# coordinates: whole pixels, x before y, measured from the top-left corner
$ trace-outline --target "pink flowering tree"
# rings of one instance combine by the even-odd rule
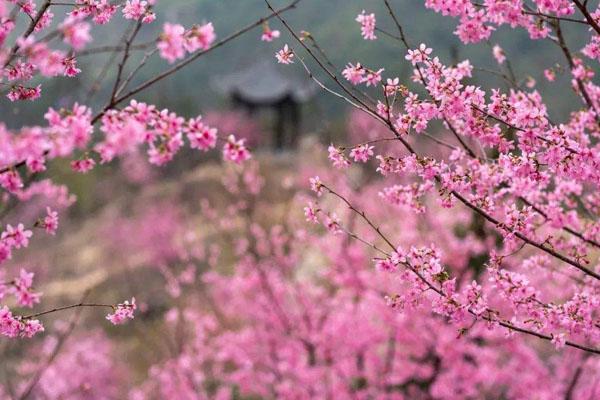
[[[145,158],[152,166],[166,165],[184,145],[204,153],[219,146],[225,164],[218,167],[222,197],[207,189],[191,206],[181,197],[141,202],[135,215],[122,212],[107,223],[106,252],[119,255],[136,274],[148,268],[162,287],[159,294],[138,290],[130,300],[99,299],[43,309],[43,295],[35,290],[33,273],[24,269],[0,280],[0,334],[9,338],[30,338],[44,330],[44,317],[73,310],[71,322],[61,324],[24,350],[13,386],[0,386],[0,395],[7,397],[98,398],[125,396],[132,398],[316,398],[439,399],[490,398],[591,399],[600,397],[600,195],[600,87],[593,82],[600,57],[600,9],[595,2],[575,0],[425,0],[424,7],[457,21],[455,33],[466,46],[488,41],[496,69],[477,68],[468,60],[449,61],[437,56],[435,43],[423,44],[402,25],[410,8],[403,2],[382,0],[387,13],[378,16],[364,8],[351,23],[370,47],[385,39],[397,46],[397,54],[412,70],[409,83],[378,65],[377,59],[355,60],[349,53],[347,65],[337,67],[314,35],[291,24],[284,13],[299,1],[278,10],[265,0],[265,17],[218,41],[212,23],[187,27],[171,22],[159,27],[139,64],[130,62],[140,30],[153,28],[153,1],[78,0],[72,3],[0,1],[2,89],[11,102],[35,100],[45,95],[44,82],[60,75],[77,76],[77,54],[91,49],[91,26],[125,21],[131,26],[117,47],[118,63],[105,105],[96,111],[81,103],[44,113],[45,125],[12,129],[0,125],[0,183],[5,193],[0,262],[35,243],[38,234],[56,234],[61,213],[75,201],[66,189],[44,174],[52,159],[68,159],[74,173],[85,173],[117,159]],[[199,116],[183,116],[133,99],[138,93],[175,73],[202,56],[257,26],[263,27],[257,40],[283,42],[271,60],[307,74],[323,91],[354,107],[346,141],[316,145],[281,165],[267,159],[252,160],[244,139]],[[563,60],[562,66],[527,72],[552,83],[560,73],[566,76],[578,101],[562,121],[551,115],[534,81],[514,74],[510,55],[494,42],[494,31],[503,26],[525,31],[532,41],[550,41]],[[83,308],[106,308],[106,319],[116,325],[129,322],[142,332],[121,333],[137,337],[143,349],[162,344],[169,349],[150,360],[136,384],[128,384],[134,369],[101,331],[73,332]],[[164,71],[134,86],[136,73],[155,55],[165,60]],[[567,41],[565,31],[585,30],[587,44],[574,50]],[[152,300],[169,305],[156,324],[149,322]],[[504,86],[474,85],[473,79],[490,74],[502,79]],[[82,360],[94,366],[95,373],[72,367]],[[156,178],[143,173],[137,184],[147,185]],[[25,204],[27,212],[10,214],[15,204]],[[207,228],[197,233],[192,222],[195,217]],[[19,17],[26,27],[17,33]]]
[[[569,347],[597,373],[597,361],[586,361],[600,354],[599,340],[598,285],[600,279],[597,200],[599,155],[600,89],[592,80],[597,69],[600,11],[588,2],[562,0],[552,1],[424,1],[427,8],[459,20],[455,33],[464,44],[493,40],[493,32],[502,25],[527,31],[531,40],[550,40],[564,60],[561,71],[569,76],[571,87],[579,100],[565,121],[555,121],[531,78],[526,82],[515,75],[501,46],[494,45],[491,52],[499,67],[491,72],[506,81],[508,88],[477,86],[468,82],[479,73],[491,73],[464,60],[451,64],[435,55],[434,45],[418,44],[404,28],[395,3],[385,0],[387,24],[395,29],[379,28],[374,14],[363,11],[356,17],[363,40],[376,41],[378,33],[395,42],[413,69],[410,86],[377,66],[376,60],[352,61],[338,70],[312,36],[292,27],[283,16],[277,16],[294,40],[275,55],[278,63],[291,64],[298,60],[302,67],[317,84],[371,118],[377,128],[362,133],[364,139],[349,143],[334,143],[327,149],[333,166],[345,171],[354,163],[379,172],[381,189],[369,201],[388,203],[427,218],[441,218],[439,207],[471,214],[458,236],[473,234],[463,251],[474,245],[483,251],[482,258],[470,261],[466,270],[456,271],[451,265],[456,256],[445,254],[433,237],[403,245],[397,233],[412,230],[403,218],[392,224],[368,212],[361,195],[357,198],[322,176],[310,178],[310,185],[317,198],[306,207],[307,219],[325,225],[333,234],[344,233],[376,251],[375,266],[403,284],[403,289],[388,296],[389,305],[410,313],[423,306],[455,326],[460,336],[479,325],[510,337],[521,336],[525,343],[551,342],[557,350]],[[356,219],[371,230],[369,235],[361,235],[344,225],[328,203],[333,199],[354,214]],[[582,48],[572,49],[565,38],[565,29],[586,29],[589,42]],[[570,399],[582,372],[578,369],[563,392]],[[553,82],[557,71],[551,68],[539,72],[542,77]]]

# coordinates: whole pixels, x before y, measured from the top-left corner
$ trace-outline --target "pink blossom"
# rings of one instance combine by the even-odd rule
[[[355,162],[362,162],[364,163],[368,161],[370,157],[372,157],[374,153],[373,151],[374,147],[368,144],[364,144],[359,146],[352,148],[350,152],[350,156],[354,159]]]
[[[26,87],[21,85],[12,86],[6,97],[12,102],[22,100],[30,100],[32,101],[38,99],[41,95],[41,85],[37,85],[36,87]]]
[[[364,77],[367,72],[365,68],[359,63],[355,65],[349,63],[346,67],[342,72],[343,77],[354,85],[364,82]]]
[[[134,312],[137,308],[135,298],[132,298],[130,302],[126,300],[122,303],[119,304],[114,307],[113,313],[109,313],[106,317],[112,324],[117,325],[125,323],[129,319],[134,319]]]
[[[190,143],[190,148],[196,148],[203,151],[207,151],[214,148],[217,142],[217,129],[208,127],[202,122],[200,117],[189,120],[187,128],[187,137]]]
[[[330,233],[335,235],[343,233],[340,225],[340,221],[338,217],[335,213],[330,214],[332,215],[326,215],[324,223],[327,229]]]
[[[493,50],[493,55],[496,60],[498,64],[502,64],[505,62],[506,58],[505,54],[502,48],[498,45],[494,45]]]
[[[412,63],[412,65],[416,65],[425,61],[429,59],[429,55],[432,53],[432,49],[427,47],[426,45],[422,43],[417,50],[408,50],[408,54],[404,58]]]
[[[77,60],[73,57],[68,57],[63,60],[64,71],[64,75],[69,77],[73,77],[77,75],[81,72],[81,69],[77,68]]]
[[[267,42],[271,42],[275,39],[279,38],[280,36],[280,31],[278,30],[271,30],[268,24],[269,23],[264,23],[263,26],[263,32],[261,36],[261,40]]]
[[[31,288],[32,288],[34,274],[21,269],[19,277],[14,280],[13,284],[14,288],[12,290],[17,300],[18,304],[22,306],[31,308],[35,304],[39,303],[40,301],[41,294],[32,292]]]
[[[10,192],[16,192],[23,187],[23,183],[21,177],[18,172],[14,170],[10,170],[0,175],[0,185],[5,189]]]
[[[360,23],[361,27],[361,34],[365,40],[374,40],[377,38],[374,32],[375,32],[376,21],[375,14],[372,13],[367,15],[364,9],[356,18],[355,20]]]
[[[203,25],[196,25],[191,28],[185,35],[185,39],[184,45],[186,50],[191,53],[199,49],[205,50],[209,49],[212,44],[216,38],[216,33],[215,35],[213,24],[209,22]]]
[[[95,162],[92,158],[87,157],[79,160],[75,160],[71,162],[71,167],[74,171],[82,173],[84,173],[88,172],[93,169],[96,163]]]
[[[376,86],[380,83],[382,79],[381,74],[384,70],[385,69],[380,69],[377,71],[373,71],[369,70],[366,75],[363,79],[363,82],[365,82],[367,87],[372,86]]]
[[[125,19],[131,19],[138,20],[146,14],[148,9],[148,5],[147,1],[137,0],[127,0],[123,8],[122,12]]]
[[[21,325],[20,331],[21,329],[20,335],[27,338],[31,338],[36,334],[45,330],[44,327],[39,320],[27,319]]]
[[[43,223],[43,227],[45,228],[46,232],[54,236],[58,228],[58,214],[57,212],[50,209],[50,207],[46,207],[47,214],[44,218]]]
[[[309,180],[311,190],[315,192],[317,196],[321,196],[323,193],[323,185],[318,175],[314,177],[311,177]]]
[[[63,35],[63,41],[76,50],[82,50],[92,39],[90,32],[90,24],[74,17],[69,17],[59,27]]]
[[[170,63],[174,62],[178,59],[183,58],[185,54],[185,50],[184,45],[185,41],[184,36],[185,30],[183,26],[178,24],[165,23],[163,27],[163,31],[157,46],[161,57],[165,59]]]
[[[331,145],[328,148],[329,155],[328,157],[335,167],[341,169],[348,167],[350,164],[349,160],[345,157],[344,152],[340,149]]]
[[[552,335],[552,339],[551,341],[554,345],[556,349],[561,349],[565,347],[566,340],[565,338],[565,334],[563,333],[558,334]]]
[[[304,213],[307,221],[310,222],[314,223],[318,223],[317,213],[318,211],[315,207],[312,202],[309,202],[307,206],[304,207]]]
[[[251,154],[245,146],[245,139],[241,139],[237,140],[234,135],[229,135],[226,143],[223,148],[223,157],[225,161],[231,161],[237,164],[239,164],[251,158]]]
[[[1,240],[9,245],[9,246],[17,248],[27,247],[29,243],[29,239],[33,234],[30,230],[26,230],[23,224],[19,223],[15,228],[11,224],[6,225],[6,229],[2,233],[0,237]]]
[[[293,59],[294,55],[293,51],[289,48],[287,44],[285,44],[283,48],[276,53],[276,58],[279,64],[280,63],[285,64],[289,64],[293,63]]]
[[[383,259],[377,259],[376,262],[376,267],[379,271],[388,272],[393,272],[397,269],[397,265],[391,260],[387,258]]]

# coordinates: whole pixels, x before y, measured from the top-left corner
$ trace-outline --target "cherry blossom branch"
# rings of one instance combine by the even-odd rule
[[[565,256],[551,248],[544,242],[541,243],[529,238],[518,231],[513,231],[514,235],[523,241],[532,246],[547,253],[548,254],[576,268],[582,272],[600,281],[600,274],[584,266],[580,263],[566,256]],[[499,221],[483,210],[470,202],[460,194],[454,190],[450,193],[465,205],[482,216],[497,227],[501,225]],[[440,176],[436,176],[437,180]]]
[[[340,69],[332,62],[323,49],[317,42],[313,35],[310,32],[302,31],[303,38],[305,38],[309,40],[313,46],[321,56],[328,66],[335,71]],[[350,87],[350,89],[356,93],[358,93],[368,99],[372,104],[376,104],[376,100],[374,99],[367,93],[365,91],[359,90],[355,87]]]
[[[385,4],[401,35],[401,39],[407,50],[410,48],[403,31],[402,27],[387,0],[384,0]],[[557,28],[560,45],[572,69],[574,66],[573,59],[564,41],[563,35],[560,30],[560,25],[557,23]],[[463,147],[472,158],[477,158],[475,154],[463,141],[458,133],[447,119],[443,118],[453,134],[459,141]],[[509,123],[487,112],[472,104],[472,107],[486,116],[504,124],[515,130],[526,131]],[[600,248],[600,243],[587,238],[582,234],[569,227],[565,227],[562,229],[571,234],[588,243]],[[593,108],[593,104],[581,80],[577,79],[580,90],[584,96],[588,105]],[[536,211],[546,218],[548,217],[541,209],[535,207]],[[419,73],[423,84],[425,85],[424,79],[418,65],[417,70]],[[567,146],[566,149],[573,153],[578,154],[576,150],[572,149]],[[519,199],[532,206],[534,206],[525,199],[519,196]],[[538,135],[535,136],[543,141],[548,142],[548,140]],[[389,126],[392,125],[390,120]]]
[[[582,265],[581,263],[561,254],[548,246],[545,242],[540,243],[515,230],[514,235],[528,244],[576,268],[587,275],[594,277],[595,279],[600,280],[600,274]],[[299,43],[305,48],[309,54],[326,73],[349,95],[356,100],[355,96],[342,85],[339,80],[314,54],[303,42],[289,25],[283,18],[276,14],[278,18],[295,39]],[[466,206],[480,215],[493,224],[497,228],[503,225],[498,220],[486,212],[469,201],[459,193],[454,190],[449,193]],[[410,144],[403,138],[389,118],[384,122],[409,152],[415,156],[420,157]],[[403,43],[408,47],[408,42],[405,37],[402,28],[390,7],[390,11],[400,30]],[[434,176],[435,181],[441,184],[441,179],[439,175]],[[268,0],[265,1],[271,10],[272,9]],[[367,105],[362,104],[365,108],[369,109]],[[486,112],[477,108],[480,112],[484,113]]]
[[[519,232],[514,232],[515,236],[532,246],[537,248],[573,266],[588,275],[600,280],[600,274],[597,273],[587,268],[580,263],[569,258],[561,254],[549,247],[544,243],[539,243],[531,239]],[[465,205],[482,216],[488,221],[493,223],[496,227],[500,226],[500,222],[484,211],[470,202],[456,191],[452,191],[451,194]],[[396,135],[398,139],[410,153],[419,157],[418,153],[401,137],[401,133],[397,131],[392,122],[388,119],[386,123],[390,130]],[[436,174],[435,178],[438,183],[442,181]],[[314,57],[311,52],[310,54]]]
[[[209,48],[205,50],[199,51],[186,59],[176,64],[172,67],[156,76],[147,80],[125,94],[120,96],[110,103],[103,111],[104,112],[150,86],[180,70],[202,56],[218,48],[242,35],[257,26],[258,26],[281,13],[285,12],[296,7],[296,5],[302,0],[294,0],[293,2],[277,11],[273,10],[270,15],[261,18],[255,22],[233,33],[221,40],[215,43]],[[92,119],[93,122],[97,121],[104,113],[100,113]]]
[[[296,53],[295,54],[307,73],[308,77],[314,81],[320,87],[327,92],[333,94],[333,95],[342,99],[347,102],[352,106],[379,120],[380,118],[376,113],[368,108],[362,106],[353,101],[352,99],[328,87],[315,76],[308,67],[303,58]]]
[[[97,114],[92,119],[92,125],[101,119],[106,112],[127,99],[151,86],[161,80],[180,70],[202,56],[217,48],[222,46],[272,18],[279,13],[285,12],[296,7],[301,0],[295,0],[289,5],[272,12],[270,15],[261,18],[255,22],[237,31],[212,45],[211,47],[205,50],[199,51],[165,71],[154,77],[147,80],[125,94],[118,97],[111,101]],[[0,174],[23,167],[26,163],[26,159],[11,165],[0,168]],[[125,82],[129,82],[133,76],[131,74]],[[143,63],[133,72],[137,72]],[[47,150],[44,155],[48,154]]]
[[[526,9],[520,9],[521,13],[528,15],[555,20],[569,22],[577,23],[586,25],[590,25],[587,21],[583,20],[566,17],[560,17],[536,11],[530,10],[532,9],[525,4]],[[484,9],[488,7],[487,5],[479,3],[472,2],[473,6]]]
[[[382,232],[381,229],[372,222],[365,212],[358,209],[348,200],[343,196],[322,183],[320,183],[320,187],[324,189],[329,193],[335,196],[348,206],[348,208],[362,218],[370,228],[374,230],[381,239],[395,252],[396,248],[392,243]],[[486,307],[485,313],[479,317],[489,322],[498,324],[510,330],[526,334],[550,341],[554,340],[552,336],[541,333],[524,328],[498,318],[491,317],[498,313]],[[417,276],[423,283],[440,296],[447,298],[442,290],[438,288],[430,282],[412,265],[407,261],[401,263]],[[595,354],[600,354],[600,349],[590,347],[569,341],[565,341],[565,345]],[[477,318],[478,314],[469,307],[467,310],[470,314]]]

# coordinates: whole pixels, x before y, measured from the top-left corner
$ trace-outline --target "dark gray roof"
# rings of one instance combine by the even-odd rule
[[[299,102],[303,102],[309,99],[315,92],[316,86],[309,77],[301,74],[292,66],[286,66],[277,64],[275,60],[265,60],[228,75],[219,77],[213,80],[213,85],[218,91],[230,95],[235,93],[247,101],[260,103],[276,101],[290,95],[295,100]]]

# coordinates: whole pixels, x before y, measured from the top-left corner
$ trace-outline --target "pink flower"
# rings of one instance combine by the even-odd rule
[[[392,272],[396,270],[397,268],[397,264],[392,261],[391,259],[387,258],[383,259],[380,259],[376,260],[376,265],[377,270],[385,272]]]
[[[7,67],[8,71],[7,73],[7,77],[9,81],[18,80],[28,80],[32,78],[34,71],[35,67],[33,64],[20,61],[16,61],[12,67]]]
[[[498,45],[494,45],[493,50],[493,55],[496,60],[498,64],[502,64],[505,62],[506,58],[505,54],[502,48]]]
[[[135,302],[135,298],[131,298],[131,304],[128,300],[116,306],[113,313],[109,313],[106,317],[112,324],[117,325],[125,323],[129,319],[134,319],[134,312],[137,307]]]
[[[157,45],[161,57],[165,59],[170,63],[174,62],[178,59],[183,58],[185,54],[184,43],[185,42],[184,37],[185,30],[183,26],[178,24],[165,23],[163,27],[163,31],[160,37],[160,39]]]
[[[355,65],[349,63],[346,67],[342,72],[342,74],[348,81],[354,85],[364,82],[364,76],[367,72],[365,68],[359,63]]]
[[[148,24],[152,22],[156,19],[156,15],[155,13],[148,10],[144,15],[142,19],[142,22]]]
[[[34,274],[30,273],[23,269],[21,269],[19,277],[15,278],[13,282],[13,287],[11,291],[15,296],[19,305],[25,307],[31,308],[35,304],[40,302],[41,293],[34,293],[31,289],[33,284],[33,280]]]
[[[309,179],[310,186],[312,191],[313,191],[318,195],[316,196],[321,196],[323,192],[323,185],[318,175]]]
[[[6,230],[1,234],[0,239],[2,240],[10,246],[16,248],[27,247],[29,243],[29,238],[34,234],[29,230],[25,230],[23,223],[19,223],[16,228],[9,224],[6,226]]]
[[[386,96],[393,96],[400,88],[399,83],[400,81],[398,77],[392,79],[387,78],[389,79],[386,80],[386,84],[384,85]],[[385,107],[385,104],[381,103],[378,103],[378,108],[380,104]]]
[[[11,337],[16,337],[19,335],[21,324],[18,320],[14,318],[11,311],[5,305],[0,308],[0,334],[4,336]]]
[[[278,63],[285,64],[289,64],[293,63],[293,59],[294,55],[293,51],[289,48],[287,44],[285,44],[283,48],[276,53],[276,58],[278,62]]]
[[[23,183],[21,178],[19,174],[16,170],[10,170],[6,172],[1,174],[0,175],[0,185],[9,192],[13,193],[18,191],[23,187]]]
[[[12,254],[11,253],[11,247],[9,244],[4,241],[0,241],[0,263],[1,263],[11,258]]]
[[[147,1],[135,0],[127,0],[123,8],[122,12],[125,19],[131,19],[138,20],[146,14],[147,8]]]
[[[58,228],[58,214],[56,211],[52,211],[49,206],[46,208],[47,214],[45,218],[44,217],[43,225],[47,233],[52,234],[50,235],[55,235],[56,232]]]
[[[41,95],[41,85],[37,85],[35,88],[31,87],[27,87],[20,85],[16,85],[11,88],[6,97],[12,102],[22,100],[30,100],[32,101],[38,99]]]
[[[90,24],[73,17],[68,17],[59,27],[63,35],[63,40],[75,50],[80,50],[84,48],[86,44],[92,40],[90,33]]]
[[[365,40],[374,40],[377,38],[374,32],[375,32],[376,21],[375,14],[372,13],[367,15],[364,9],[362,13],[357,16],[355,20],[361,24],[361,34]]]
[[[349,160],[345,157],[344,152],[340,149],[331,145],[328,148],[329,155],[328,157],[332,162],[335,167],[340,169],[348,167],[350,164]]]
[[[80,73],[81,69],[77,68],[77,60],[73,57],[68,57],[63,60],[64,71],[64,75],[69,77],[73,77]]]
[[[556,75],[553,69],[545,69],[544,71],[544,75],[546,79],[550,82],[552,82],[555,80],[556,76]]]
[[[223,156],[224,160],[233,162],[239,164],[251,158],[251,154],[245,146],[245,139],[236,140],[235,135],[230,135],[227,140],[226,144],[223,148]]]
[[[412,65],[416,65],[429,59],[429,55],[432,53],[432,49],[427,47],[425,44],[420,44],[419,48],[415,50],[408,50],[408,54],[405,57],[406,60],[411,61]]]
[[[325,219],[325,225],[328,231],[333,234],[336,235],[342,233],[342,231],[339,219],[335,213],[330,214],[332,215],[327,215]]]
[[[86,173],[93,169],[96,163],[92,158],[86,157],[79,160],[75,160],[71,162],[71,167],[74,171],[82,173]]]
[[[362,162],[364,163],[368,161],[371,156],[373,156],[373,149],[374,147],[367,144],[364,144],[353,148],[350,152],[350,156],[353,157],[354,161],[357,162]]]
[[[43,326],[39,320],[34,320],[28,319],[23,322],[23,326],[21,328],[21,336],[28,338],[32,337],[36,334],[44,331],[44,327]]]
[[[196,119],[190,119],[187,126],[187,137],[190,143],[190,147],[194,149],[196,148],[203,151],[207,151],[215,147],[217,142],[217,129],[208,127],[201,121],[201,117],[197,117]]]
[[[565,347],[566,343],[566,338],[564,333],[559,333],[561,334],[552,334],[551,344],[552,343],[553,343],[556,349],[561,349]]]
[[[366,87],[373,86],[377,86],[382,79],[381,74],[384,70],[383,68],[377,71],[373,71],[369,70],[366,76],[364,77],[362,82],[366,83]]]
[[[274,40],[275,39],[280,37],[280,31],[278,30],[271,30],[267,22],[266,24],[263,24],[263,32],[261,36],[261,40],[266,42],[270,42]]]
[[[317,215],[318,209],[315,208],[312,202],[309,202],[307,206],[304,207],[304,214],[308,222],[317,223],[318,223],[318,220]]]
[[[209,49],[212,44],[216,38],[213,25],[212,23],[208,23],[200,26],[196,25],[192,27],[190,31],[185,34],[185,39],[184,46],[187,51],[191,53],[199,49],[205,50]]]

